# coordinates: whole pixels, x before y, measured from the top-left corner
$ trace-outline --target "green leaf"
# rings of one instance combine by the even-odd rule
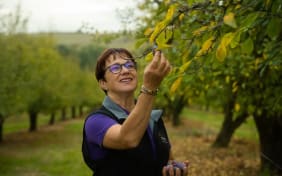
[[[175,93],[175,92],[179,87],[181,84],[183,77],[181,76],[182,77],[178,77],[173,83],[170,89],[170,93],[171,95]]]
[[[137,40],[135,44],[135,48],[139,48],[140,47],[145,43],[147,42],[147,38],[141,38]]]
[[[168,22],[164,20],[164,21],[159,22],[156,26],[154,30],[149,39],[150,43],[153,43],[156,39],[157,37],[162,31],[166,26],[168,23]]]
[[[235,17],[234,13],[231,12],[229,13],[228,14],[224,16],[224,23],[229,26],[233,28],[237,28],[237,23],[236,25]]]
[[[281,30],[281,24],[282,26],[281,20],[277,18],[272,18],[267,27],[266,32],[269,37],[274,40],[275,39],[278,37]]]
[[[253,40],[249,37],[247,40],[245,40],[241,46],[241,49],[243,53],[247,54],[251,54],[253,52],[254,46]]]
[[[153,53],[152,52],[148,53],[145,57],[145,61],[150,62],[153,58]]]
[[[229,45],[235,36],[235,33],[229,32],[231,33],[226,33],[223,37],[221,41],[221,45],[225,46],[226,47]]]
[[[177,4],[174,4],[170,6],[167,12],[165,19],[157,24],[149,39],[149,40],[152,44],[157,38],[160,34],[167,26],[171,21],[175,13],[177,6]]]
[[[167,21],[171,21],[175,13],[177,6],[177,4],[174,4],[170,6],[167,12],[165,19]]]
[[[256,12],[249,14],[245,19],[244,17],[243,21],[240,26],[241,30],[240,28],[241,31],[245,31],[252,26],[254,22],[257,18],[259,14]]]
[[[216,52],[216,59],[217,57],[218,61],[223,62],[225,59],[227,54],[226,47],[222,45],[219,45]]]
[[[208,26],[204,26],[200,27],[198,30],[197,28],[194,32],[193,30],[193,34],[192,32],[193,36],[199,36],[200,35],[208,29]]]
[[[234,37],[230,44],[230,46],[232,49],[237,47],[239,45],[241,37],[241,32],[237,32]]]
[[[169,44],[169,39],[170,41],[173,37],[173,32],[171,30],[167,30],[161,33],[160,34],[157,38],[156,41],[157,44],[159,49],[161,49],[171,47],[170,42]]]
[[[187,0],[187,4],[190,6],[194,5],[192,4],[195,3],[195,0]]]
[[[214,37],[213,36],[211,37],[204,42],[201,48],[196,55],[196,56],[200,56],[208,52],[208,51],[212,45],[213,43]]]
[[[146,36],[148,36],[153,32],[153,28],[147,28],[144,32],[145,37]]]
[[[185,72],[185,71],[189,66],[190,65],[192,60],[190,60],[188,61],[179,68],[179,69],[181,73]]]
[[[230,33],[225,34],[221,40],[221,42],[217,49],[216,54],[216,58],[221,62],[223,62],[225,60],[227,53],[227,48],[228,46],[231,42],[235,36],[235,33],[230,32]]]

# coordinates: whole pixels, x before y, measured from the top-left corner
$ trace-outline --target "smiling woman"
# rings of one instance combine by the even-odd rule
[[[122,48],[111,48],[104,51],[98,59],[95,72],[97,80],[100,86],[104,91],[106,96],[100,109],[90,114],[85,121],[83,133],[83,142],[82,146],[84,158],[87,164],[97,176],[129,176],[133,175],[138,176],[157,176],[174,175],[173,168],[175,166],[175,170],[180,176],[180,172],[187,176],[187,170],[188,162],[181,163],[178,165],[174,165],[172,160],[171,147],[165,127],[161,117],[162,115],[162,110],[153,110],[153,106],[155,98],[159,86],[170,70],[170,65],[163,53],[159,51],[155,52],[154,58],[146,67],[144,72],[142,89],[136,101],[134,97],[138,82],[137,77],[136,64],[131,53],[127,50]]]
[[[105,0],[101,1],[97,0],[91,0],[93,1],[85,0],[76,1],[62,0],[59,1],[55,0],[16,0],[2,1],[0,0],[0,3],[3,4],[3,11],[8,12],[13,12],[16,6],[20,5],[22,12],[29,17],[28,28],[28,32],[48,32],[53,31],[58,32],[75,32],[79,29],[84,25],[87,24],[91,26],[96,30],[101,31],[108,31],[113,32],[121,30],[122,26],[116,14],[117,9],[128,8],[135,8],[137,1],[125,0],[116,1],[114,0]]]

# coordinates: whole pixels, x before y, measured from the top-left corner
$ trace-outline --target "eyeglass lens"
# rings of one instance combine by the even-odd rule
[[[123,65],[126,69],[131,70],[136,68],[135,63],[131,61],[129,61],[123,64],[114,64],[108,67],[110,69],[108,70],[115,74],[119,73],[120,71],[121,73],[122,67]]]

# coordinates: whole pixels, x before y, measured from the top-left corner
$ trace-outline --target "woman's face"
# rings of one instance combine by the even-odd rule
[[[137,87],[137,74],[136,67],[135,63],[131,60],[126,59],[125,60],[126,56],[121,54],[116,54],[115,57],[111,56],[107,59],[105,66],[106,69],[104,77],[106,79],[100,81],[100,85],[103,89],[107,91],[107,94],[113,94],[111,93],[117,94],[128,93],[132,94],[135,90]]]

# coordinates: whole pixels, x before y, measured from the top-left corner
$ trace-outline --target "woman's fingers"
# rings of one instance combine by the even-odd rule
[[[157,51],[155,55],[156,59],[155,58],[153,64],[156,71],[161,75],[159,76],[163,76],[163,77],[167,75],[167,73],[169,73],[171,66],[169,62],[165,57],[163,53],[161,51]]]
[[[172,163],[168,163],[168,165],[164,166],[162,170],[162,176],[188,176],[188,173],[189,161],[187,160],[183,162],[172,161]]]
[[[158,88],[161,83],[163,79],[169,72],[171,67],[169,61],[165,58],[164,54],[160,51],[156,51],[156,52],[152,61],[147,66],[145,69],[144,74],[144,85],[150,89],[154,89]]]
[[[179,168],[175,168],[175,176],[182,176],[181,173],[181,169]]]
[[[151,62],[151,67],[154,68],[158,68],[160,60],[161,60],[161,55],[162,55],[161,51],[157,50],[159,51],[156,51],[153,57],[153,60]]]
[[[162,170],[162,176],[167,176],[166,171],[167,173],[167,169],[165,165]]]
[[[189,164],[190,164],[188,160],[187,160],[183,162],[185,165],[183,172],[183,176],[187,176],[188,174],[188,170]]]

